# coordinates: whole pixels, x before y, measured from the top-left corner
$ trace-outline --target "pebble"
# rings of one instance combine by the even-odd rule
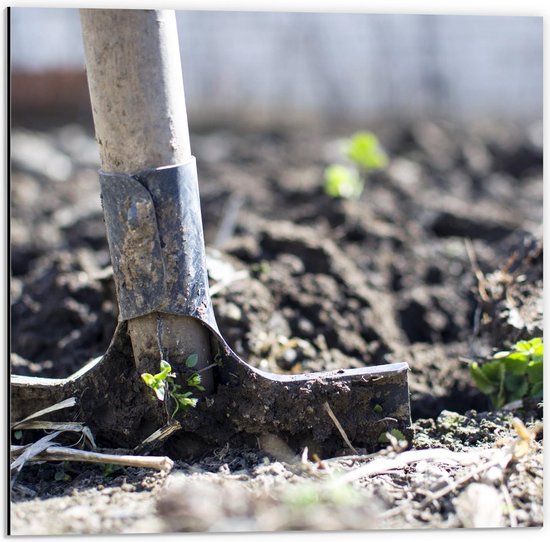
[[[108,488],[104,488],[101,492],[101,494],[106,495],[112,495],[116,490],[116,488],[110,487],[106,487]]]
[[[501,494],[494,486],[480,483],[472,483],[463,490],[455,500],[455,506],[457,514],[464,528],[497,528],[505,526],[505,519],[503,513],[505,503]]]
[[[223,315],[229,319],[235,321],[241,321],[242,317],[242,312],[240,308],[236,304],[232,303],[227,303],[224,307]]]

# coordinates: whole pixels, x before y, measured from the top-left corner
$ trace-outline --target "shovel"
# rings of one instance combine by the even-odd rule
[[[310,451],[330,456],[344,447],[376,449],[386,433],[396,430],[410,436],[410,406],[406,363],[296,375],[273,374],[255,368],[237,356],[223,338],[216,323],[209,294],[196,165],[190,147],[175,14],[172,10],[80,10],[95,131],[101,158],[100,182],[103,207],[119,307],[119,323],[106,353],[66,379],[11,376],[11,420],[15,421],[71,396],[77,399],[76,417],[90,427],[99,442],[111,448],[134,448],[167,422],[167,411],[140,377],[144,373],[158,373],[161,360],[169,360],[176,381],[184,390],[189,374],[188,359],[197,361],[192,370],[200,374],[205,390],[197,394],[197,405],[175,416],[183,427],[164,444],[175,457],[191,458],[225,445],[254,445],[276,441],[296,452],[307,446]]]

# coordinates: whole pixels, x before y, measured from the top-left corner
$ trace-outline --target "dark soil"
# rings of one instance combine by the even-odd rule
[[[525,127],[487,123],[467,127],[446,123],[421,122],[404,125],[387,124],[374,129],[391,159],[387,168],[368,177],[364,193],[358,201],[332,199],[322,191],[323,167],[338,157],[339,134],[314,131],[233,132],[223,131],[193,134],[192,146],[198,162],[202,209],[214,308],[221,332],[233,349],[251,364],[273,372],[299,373],[407,361],[410,366],[411,407],[417,433],[412,446],[457,448],[457,427],[470,427],[467,448],[491,447],[499,436],[513,435],[509,415],[488,414],[489,402],[472,384],[466,359],[483,356],[523,338],[542,336],[542,140],[538,126]],[[36,132],[17,128],[13,133],[11,200],[11,367],[14,374],[54,377],[66,377],[106,350],[116,325],[117,305],[99,195],[97,148],[89,132],[75,125]],[[195,464],[178,463],[175,476],[192,485],[186,495],[203,491],[205,501],[222,486],[227,503],[203,515],[195,499],[175,501],[164,475],[128,468],[107,477],[99,466],[65,465],[65,481],[55,479],[60,465],[25,466],[14,486],[12,516],[14,533],[140,532],[206,530],[364,529],[381,527],[468,526],[450,498],[429,514],[398,515],[384,524],[378,516],[407,499],[392,493],[397,486],[417,493],[424,487],[418,469],[380,476],[367,489],[379,496],[365,509],[365,495],[344,495],[347,512],[332,498],[316,498],[321,512],[288,505],[298,496],[289,496],[284,485],[309,476],[263,451],[225,448]],[[542,525],[542,454],[527,457],[519,473],[509,471],[506,485],[517,514],[502,525]],[[57,511],[56,498],[64,499],[67,522],[45,528],[39,519]],[[457,412],[453,431],[439,431],[443,411]],[[127,515],[114,501],[128,493],[135,501]],[[250,500],[264,483],[274,483],[272,496]],[[536,421],[541,412],[516,414],[526,423]],[[275,502],[287,504],[270,516]]]

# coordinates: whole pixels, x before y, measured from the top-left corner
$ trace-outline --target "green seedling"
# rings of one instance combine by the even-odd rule
[[[325,169],[325,182],[324,189],[326,194],[333,198],[356,199],[360,196],[363,190],[364,183],[356,169],[351,168],[340,164],[332,164]]]
[[[324,189],[326,194],[333,198],[354,199],[359,198],[364,188],[366,174],[370,171],[384,168],[387,164],[387,156],[383,151],[376,136],[370,132],[357,132],[345,143],[343,157],[349,163],[345,164],[331,164],[325,169],[324,178]]]
[[[480,363],[472,362],[470,366],[470,373],[476,385],[484,394],[488,395],[494,408],[498,410],[508,403],[530,397],[537,398],[542,397],[543,389],[543,338],[535,338],[528,341],[520,341],[514,344],[510,350],[497,352],[490,358]]]
[[[182,386],[175,382],[176,374],[172,372],[172,366],[165,360],[160,360],[160,372],[154,375],[144,372],[141,376],[147,386],[151,388],[155,393],[158,399],[166,404],[166,397],[171,398],[174,404],[170,417],[173,418],[180,408],[184,410],[195,407],[198,401],[193,395],[193,391],[182,391]],[[186,379],[186,386],[202,391],[206,391],[201,382],[201,378],[200,373],[196,372]],[[187,359],[185,363],[186,367],[193,368],[198,362],[198,354],[191,354]]]
[[[366,171],[383,169],[387,164],[387,156],[382,150],[379,142],[376,136],[370,132],[360,132],[353,135],[347,143],[345,151],[346,157]]]
[[[170,364],[164,360],[160,360],[160,372],[154,375],[147,373],[143,373],[141,376],[147,386],[153,390],[160,401],[164,401],[168,385],[175,375],[176,374],[171,373],[172,369]]]

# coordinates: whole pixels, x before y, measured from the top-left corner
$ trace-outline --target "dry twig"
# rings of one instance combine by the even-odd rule
[[[165,425],[153,433],[137,446],[135,447],[133,451],[138,454],[147,454],[155,448],[159,446],[174,433],[181,429],[181,424],[175,420],[171,420]]]
[[[436,461],[445,463],[456,463],[464,465],[472,464],[480,459],[484,455],[483,451],[475,452],[455,452],[442,448],[435,448],[433,449],[413,450],[400,453],[393,457],[379,457],[371,461],[365,465],[349,472],[338,479],[341,483],[347,483],[359,480],[366,477],[385,473],[394,470],[402,468],[412,463],[423,461]]]
[[[76,397],[72,397],[55,404],[51,406],[38,411],[15,423],[11,427],[12,429],[16,429],[25,423],[29,421],[40,417],[47,414],[60,410],[73,407],[76,403]]]
[[[479,266],[472,243],[470,239],[466,238],[464,242],[467,254],[473,271],[477,279],[478,283],[478,290],[480,297],[484,302],[488,302],[490,300],[489,296],[487,292],[487,281],[484,275]]]
[[[326,411],[340,433],[344,441],[349,448],[356,454],[358,453],[351,443],[345,431],[332,410],[328,402],[324,402],[324,407]]]
[[[72,449],[67,447],[55,446],[51,446],[44,448],[38,453],[26,458],[27,461],[74,461],[111,464],[156,469],[158,470],[169,471],[173,468],[174,463],[169,457],[163,456],[140,456],[109,454]],[[17,451],[17,447],[12,446],[12,450]],[[49,436],[54,437],[58,435],[53,434]]]
[[[507,510],[510,523],[510,527],[514,528],[518,526],[518,524],[515,512],[513,503],[509,492],[506,485],[502,484],[501,488],[504,500],[506,504]]]

